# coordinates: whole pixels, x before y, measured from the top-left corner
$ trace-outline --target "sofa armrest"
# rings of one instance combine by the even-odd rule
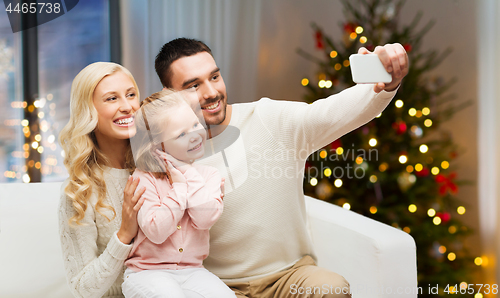
[[[60,190],[62,183],[57,183],[34,183],[26,184],[22,183],[0,184],[0,296],[14,298],[43,297],[64,298],[73,297],[66,282],[58,224],[58,208],[60,197]]]
[[[344,276],[350,284],[354,298],[395,297],[417,297],[417,291],[416,246],[413,238],[405,232],[363,216],[335,205],[306,196],[305,200],[309,226],[314,247],[318,260],[318,265],[327,268]]]

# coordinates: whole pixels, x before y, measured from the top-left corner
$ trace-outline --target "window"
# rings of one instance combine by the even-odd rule
[[[87,0],[79,2],[75,8],[58,18],[37,27],[38,67],[38,96],[31,107],[24,102],[22,83],[22,54],[21,32],[12,33],[6,12],[0,11],[0,51],[2,51],[1,41],[5,40],[7,50],[13,53],[11,71],[5,71],[6,75],[0,76],[0,94],[1,115],[3,120],[0,137],[0,169],[2,173],[0,182],[28,182],[28,168],[34,168],[41,171],[42,182],[63,181],[67,175],[63,162],[62,150],[58,142],[59,132],[69,120],[69,100],[72,81],[79,71],[89,64],[98,61],[110,61],[110,40],[109,1],[101,0]],[[33,111],[37,123],[25,123],[24,110]],[[40,154],[40,162],[35,161],[27,154],[30,147],[36,149]],[[25,132],[30,130],[31,125],[38,125],[36,135],[30,135],[29,143],[25,141]],[[37,69],[27,64],[28,69]],[[0,75],[4,72],[0,66]]]
[[[0,14],[0,111],[0,174],[0,182],[13,181],[21,181],[24,163],[24,159],[22,155],[22,147],[24,143],[24,139],[21,122],[23,115],[22,100],[22,89],[21,82],[22,78],[21,67],[21,39],[19,34],[13,34],[11,29],[9,20],[5,11],[1,11]]]

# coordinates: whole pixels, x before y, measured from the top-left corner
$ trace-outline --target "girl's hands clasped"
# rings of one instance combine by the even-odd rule
[[[179,160],[171,155],[160,150],[156,149],[156,152],[159,158],[163,161],[168,165],[169,163],[175,168],[183,174],[189,169],[192,165],[183,161]]]
[[[172,183],[176,182],[185,183],[186,179],[184,175],[185,173],[192,165],[179,160],[165,152],[161,151],[157,149],[156,152],[155,157],[164,171],[167,169],[170,174],[172,179]],[[225,194],[224,184],[226,179],[222,178],[221,183],[221,199],[223,199]]]
[[[165,152],[156,149],[156,153],[163,169],[167,169],[170,174],[172,179],[171,183],[186,183],[186,179],[184,175],[185,173],[192,165],[179,160]]]
[[[139,178],[134,180],[132,176],[130,176],[125,187],[124,194],[122,210],[122,220],[120,228],[118,232],[117,231],[117,236],[122,243],[126,244],[130,244],[133,239],[137,234],[138,230],[137,214],[146,199],[142,196],[147,188],[143,187],[138,191],[136,193],[136,189],[140,180]]]

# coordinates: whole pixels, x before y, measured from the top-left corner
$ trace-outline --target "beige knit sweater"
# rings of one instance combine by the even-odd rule
[[[290,267],[304,255],[315,256],[307,228],[303,186],[305,159],[312,153],[345,134],[370,121],[385,109],[396,92],[383,92],[376,94],[373,90],[374,84],[356,86],[309,105],[302,102],[277,101],[264,98],[256,102],[232,105],[232,114],[229,126],[222,133],[208,141],[206,148],[213,148],[214,154],[197,162],[218,168],[221,174],[226,180],[226,195],[224,199],[224,211],[210,232],[210,253],[204,263],[205,267],[225,281],[246,281],[265,276]]]
[[[130,172],[125,169],[106,168],[105,177],[107,192],[105,202],[114,208],[117,216],[110,222],[102,215],[95,210],[97,199],[95,195],[91,197],[90,203],[85,213],[85,218],[81,221],[86,225],[73,227],[69,225],[68,221],[75,213],[71,202],[64,193],[64,188],[68,181],[63,184],[61,191],[61,199],[59,211],[59,223],[63,255],[67,279],[74,297],[123,297],[121,286],[125,269],[124,262],[133,246],[124,244],[117,238],[116,233],[120,229],[124,189]],[[112,218],[113,214],[108,210],[104,209],[103,213]]]

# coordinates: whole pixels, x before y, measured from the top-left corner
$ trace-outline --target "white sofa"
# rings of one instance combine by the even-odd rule
[[[413,238],[407,233],[339,207],[306,196],[308,220],[319,264],[343,275],[350,283],[354,298],[403,297],[417,297],[416,247]],[[23,298],[27,297],[46,298],[72,297],[66,282],[59,239],[57,213],[61,183],[34,183],[30,184],[0,184],[0,298]]]

